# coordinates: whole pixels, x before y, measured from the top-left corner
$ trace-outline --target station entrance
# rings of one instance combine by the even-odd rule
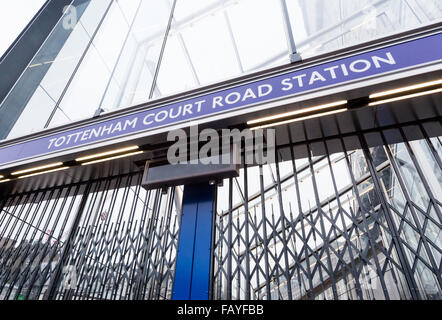
[[[400,126],[278,146],[275,163],[252,166],[242,165],[238,178],[229,178],[214,186],[210,269],[208,299],[440,299],[442,295],[441,263],[442,251],[442,146],[440,119]],[[174,292],[184,197],[187,185],[146,191],[141,185],[143,171],[135,172],[26,192],[13,192],[0,198],[0,299],[117,300],[172,299]]]

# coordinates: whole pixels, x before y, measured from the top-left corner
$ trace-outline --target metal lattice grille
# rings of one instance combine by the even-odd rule
[[[140,187],[141,174],[136,174],[117,177],[79,185],[14,196],[7,199],[1,215],[0,241],[0,289],[0,299],[170,299],[173,282],[178,234],[178,215],[180,203],[175,189],[169,189],[167,194],[162,194],[161,190],[146,191]]]
[[[218,187],[213,254],[212,295],[213,299],[441,299],[442,215],[442,141],[440,137],[429,138],[426,131],[439,122],[357,135],[344,135],[336,139],[289,145],[277,150],[278,162],[267,165],[244,167],[239,178],[225,180],[223,186]],[[148,191],[141,188],[141,173],[136,173],[26,193],[14,194],[0,200],[0,299],[170,299],[172,294],[180,221],[182,188]],[[420,135],[420,139],[408,139],[409,131]]]
[[[291,159],[267,165],[242,169],[239,178],[226,180],[218,192],[214,260],[214,299],[438,299],[442,298],[441,263],[442,244],[441,235],[441,203],[442,189],[441,159],[442,147],[440,138],[427,138],[424,126],[412,128],[424,137],[420,140],[408,142],[403,130],[397,129],[357,136],[348,136],[332,141],[322,141],[278,150],[277,155],[289,154]],[[367,141],[380,140],[379,146],[368,147]],[[330,146],[339,146],[340,152],[329,153]],[[294,160],[296,154],[307,154],[307,158]],[[316,152],[323,155],[313,156]]]

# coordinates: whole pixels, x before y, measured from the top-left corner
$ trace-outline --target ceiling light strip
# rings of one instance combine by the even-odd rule
[[[347,104],[348,100],[342,100],[330,103],[301,109],[299,110],[289,112],[261,118],[252,120],[247,122],[248,125],[264,122],[273,120],[297,115],[329,108],[335,107]]]
[[[32,168],[18,171],[11,173],[11,175],[19,175],[31,172],[38,171],[51,168],[62,166],[64,164],[61,162],[56,162],[58,163],[54,163],[42,166]]]
[[[44,172],[39,172],[22,176],[18,177],[18,179],[21,179],[29,177],[41,175],[43,174],[55,172],[65,170],[71,168],[67,166],[65,167],[63,167],[50,170],[42,171]]]
[[[3,183],[10,181],[12,180],[10,179],[3,179],[5,180],[0,180],[0,184]]]
[[[77,158],[76,161],[79,162],[103,157],[120,153],[130,151],[139,149],[139,146],[129,146],[131,147],[127,147],[119,149],[101,153],[91,155],[83,157]]]
[[[335,114],[344,112],[348,110],[348,108],[341,108],[341,109],[325,112],[298,118],[292,119],[287,120],[279,122],[269,124],[250,128],[251,130],[262,129],[281,125],[300,121],[306,120],[323,116]]]
[[[438,89],[429,90],[429,91],[420,92],[412,94],[387,99],[371,102],[367,105],[371,106],[374,106],[387,103],[398,101],[411,98],[427,95],[435,93],[442,92],[442,88],[438,88]]]
[[[138,152],[134,152],[126,154],[116,156],[112,157],[108,157],[108,158],[91,161],[83,163],[80,165],[84,166],[92,164],[99,163],[112,160],[118,159],[126,157],[128,157],[143,153],[145,151],[136,151]]]
[[[423,88],[431,86],[438,85],[442,84],[442,79],[441,79],[436,80],[427,82],[399,88],[385,91],[372,94],[368,97],[371,99],[382,97],[399,93],[414,90]]]

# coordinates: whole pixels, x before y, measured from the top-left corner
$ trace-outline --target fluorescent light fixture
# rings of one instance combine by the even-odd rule
[[[325,112],[307,116],[303,117],[296,118],[274,123],[269,124],[250,128],[251,130],[262,129],[270,127],[277,126],[290,123],[301,121],[318,117],[335,114],[343,112],[348,110],[348,108],[341,108],[341,109]]]
[[[94,159],[103,157],[120,153],[130,151],[139,149],[139,147],[137,146],[129,146],[131,147],[127,147],[119,149],[101,153],[95,154],[88,156],[82,157],[75,160],[78,162]]]
[[[34,173],[18,177],[20,179],[21,179],[34,176],[40,175],[53,172],[65,170],[70,168],[66,166],[64,167],[58,168],[50,170],[48,170],[41,172]]]
[[[369,103],[368,105],[371,106],[375,106],[381,104],[389,103],[391,102],[398,101],[411,98],[422,96],[435,93],[442,92],[442,88],[437,88],[439,89],[427,90],[429,91],[420,92],[412,94],[396,97],[388,99],[381,100]]]
[[[31,172],[42,170],[46,169],[51,168],[57,167],[63,165],[63,163],[61,162],[56,162],[58,163],[54,163],[42,166],[32,168],[18,171],[11,173],[13,175],[19,175]]]
[[[84,166],[97,163],[113,160],[117,159],[131,156],[143,153],[145,151],[136,151],[138,152],[134,152],[126,154],[106,158],[83,163],[80,165]]]
[[[261,118],[253,120],[247,122],[248,125],[278,119],[286,117],[293,116],[310,112],[325,109],[343,105],[347,103],[349,101],[345,100],[341,100],[334,102],[330,103],[302,109],[285,113],[283,113],[271,116]]]
[[[0,175],[0,179],[4,178],[4,176],[2,175]]]
[[[0,180],[0,184],[3,183],[10,181],[12,180],[10,179],[3,179],[5,180]]]
[[[442,79],[438,79],[438,80],[431,81],[423,83],[413,85],[399,88],[385,91],[372,94],[368,97],[371,99],[375,98],[382,97],[399,93],[423,88],[430,86],[442,84]]]

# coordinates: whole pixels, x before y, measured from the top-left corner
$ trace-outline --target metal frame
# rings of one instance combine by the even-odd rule
[[[367,147],[367,135],[377,134],[383,136],[385,131],[345,135],[331,139],[322,138],[315,142],[288,145],[277,149],[278,163],[251,168],[244,166],[241,176],[242,187],[237,191],[231,180],[227,180],[228,203],[219,202],[217,207],[216,226],[214,289],[214,299],[442,299],[440,277],[442,249],[432,230],[442,230],[440,194],[435,194],[427,181],[429,173],[422,172],[421,164],[413,155],[413,149],[401,126],[395,127],[404,142],[389,143],[384,139],[379,147]],[[404,144],[410,157],[410,165],[414,165],[429,198],[426,212],[411,200],[407,183],[403,179],[403,174],[397,167],[397,160],[389,150],[399,143]],[[435,164],[440,167],[440,157],[426,134],[425,123],[417,125],[425,139],[419,141],[428,145]],[[339,181],[344,173],[337,166],[338,161],[345,167],[351,185],[338,189]],[[394,198],[393,189],[406,195],[406,208],[399,208]],[[308,149],[306,163],[300,166],[294,157],[300,148]],[[329,153],[328,147],[332,139],[340,142],[341,150],[338,155]],[[416,250],[403,232],[414,232],[417,238]],[[251,195],[249,191],[250,181],[259,181],[259,191]],[[330,184],[332,191],[328,198],[319,184]],[[325,155],[313,158],[312,153],[320,145]],[[290,162],[292,166],[291,172],[282,177],[280,166],[284,163],[285,173]],[[285,157],[283,163],[279,153],[284,150],[291,152],[291,160]],[[346,146],[349,141],[356,141],[360,147],[355,151]],[[301,204],[303,196],[314,201],[315,206]],[[358,173],[355,169],[358,163],[364,163],[364,173]],[[271,174],[262,174],[266,169],[276,175],[276,183],[272,181]],[[407,210],[413,213],[410,221],[407,215]],[[232,203],[234,198],[239,199],[237,204]],[[428,281],[426,288],[421,281]],[[304,183],[311,180],[310,187]]]
[[[407,138],[404,127],[398,126],[390,129],[344,135],[330,139],[323,138],[303,144],[291,144],[277,148],[277,163],[252,167],[245,165],[238,179],[227,179],[216,191],[218,199],[212,224],[212,255],[205,256],[210,260],[208,297],[212,299],[442,299],[441,268],[442,247],[433,230],[442,230],[441,208],[442,200],[429,184],[423,163],[414,156],[414,143]],[[171,299],[177,255],[181,207],[174,187],[164,195],[160,190],[146,191],[140,187],[142,177],[140,172],[7,196],[0,200],[0,299]],[[422,136],[420,143],[425,143],[434,168],[442,168],[440,154],[428,135],[429,124],[441,128],[440,121],[413,123]],[[409,183],[400,167],[412,168],[423,187],[420,192],[428,200],[426,209],[415,201],[416,193],[410,194]],[[77,286],[66,288],[66,267],[77,270]],[[336,154],[329,151],[330,141],[338,139],[341,150]],[[377,134],[380,146],[368,147],[367,138]],[[393,151],[400,145],[408,158],[398,158]],[[300,160],[294,156],[303,149],[307,150],[308,157]],[[388,142],[393,129],[400,141]],[[351,184],[341,187],[345,171]],[[347,148],[349,142],[358,144],[357,150]],[[324,193],[324,184],[330,184],[330,195]],[[319,156],[312,154],[319,147],[325,153]],[[400,205],[401,193],[405,206]],[[282,157],[288,151],[290,158]]]
[[[16,299],[21,295],[26,299],[82,300],[87,299],[171,299],[177,248],[178,220],[174,187],[164,196],[160,190],[146,191],[141,187],[142,172],[136,174],[126,175],[33,192],[15,195],[1,200],[6,204],[0,215],[2,226],[0,233],[0,239],[9,239],[0,245],[0,299]],[[66,268],[72,270],[76,270],[76,283],[71,287],[66,287]]]

